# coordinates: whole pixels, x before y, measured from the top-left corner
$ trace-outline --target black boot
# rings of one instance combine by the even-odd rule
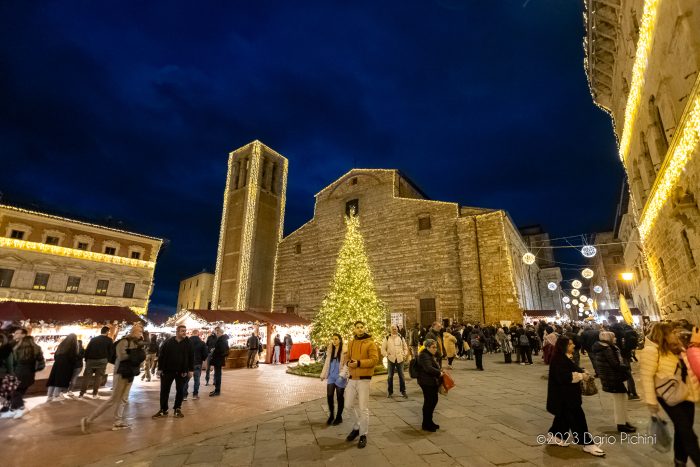
[[[332,424],[334,425],[338,425],[342,423],[343,421],[342,415],[344,408],[344,399],[339,399],[338,402],[338,408],[337,412],[336,417]]]
[[[329,409],[329,417],[327,421],[327,425],[331,425],[334,421],[334,400],[333,396],[327,396],[328,405]]]

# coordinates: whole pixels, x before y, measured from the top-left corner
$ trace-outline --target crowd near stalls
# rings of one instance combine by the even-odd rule
[[[249,350],[249,338],[254,334],[260,344],[258,349],[262,359],[267,363],[272,363],[275,356],[274,347],[278,346],[279,363],[286,363],[288,357],[290,361],[298,360],[301,355],[313,353],[310,341],[310,322],[294,314],[251,312],[220,310],[182,310],[166,322],[166,326],[172,326],[185,325],[188,330],[198,329],[205,335],[210,333],[216,326],[220,326],[228,337],[231,359],[227,363],[227,367],[233,367],[242,366],[236,351]]]

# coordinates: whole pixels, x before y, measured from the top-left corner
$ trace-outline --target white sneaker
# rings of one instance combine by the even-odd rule
[[[600,457],[605,456],[606,453],[598,446],[594,444],[590,444],[592,445],[587,445],[583,447],[583,451],[590,454],[594,456]]]
[[[10,410],[0,413],[0,419],[7,418],[13,418],[15,414],[15,410]]]
[[[71,392],[66,392],[61,395],[66,399],[70,399],[75,400],[76,398],[76,396]]]
[[[54,398],[52,397],[47,397],[46,402],[46,403],[50,403],[53,402]]]
[[[13,420],[14,419],[18,419],[22,418],[26,411],[26,409],[19,409],[14,412]]]
[[[571,443],[557,436],[552,436],[552,437],[548,442],[549,445],[554,445],[562,447],[568,447]]]

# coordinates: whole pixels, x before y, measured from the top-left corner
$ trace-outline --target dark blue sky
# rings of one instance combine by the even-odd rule
[[[157,265],[154,305],[175,307],[179,279],[214,265],[228,152],[258,138],[290,160],[285,232],[292,231],[313,216],[313,195],[352,167],[401,168],[433,199],[508,210],[518,225],[541,223],[554,237],[611,229],[622,177],[609,117],[592,104],[583,67],[581,0],[446,0],[322,2],[177,2],[7,1],[0,4],[0,186],[4,202],[31,203],[41,209],[103,222],[108,217],[122,221],[125,228],[169,239]]]

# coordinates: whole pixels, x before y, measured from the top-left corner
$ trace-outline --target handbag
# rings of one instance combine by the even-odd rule
[[[688,387],[683,380],[684,366],[679,362],[673,375],[673,376],[663,378],[655,377],[654,380],[656,395],[661,398],[670,406],[674,406],[686,400],[688,395]],[[681,373],[679,376],[678,372],[679,366],[681,369]]]
[[[442,377],[442,382],[441,386],[445,389],[446,393],[455,386],[455,384],[454,380],[449,373],[445,372]]]
[[[338,376],[336,380],[336,382],[342,383],[346,383],[349,377],[349,369],[346,363],[340,370]]]
[[[588,380],[583,380],[580,382],[581,386],[581,391],[582,395],[587,396],[592,396],[598,394],[598,390],[593,377]]]
[[[656,442],[652,443],[652,446],[657,450],[664,453],[670,450],[672,442],[672,438],[666,421],[656,416],[652,416],[649,427],[649,434],[653,436]]]

